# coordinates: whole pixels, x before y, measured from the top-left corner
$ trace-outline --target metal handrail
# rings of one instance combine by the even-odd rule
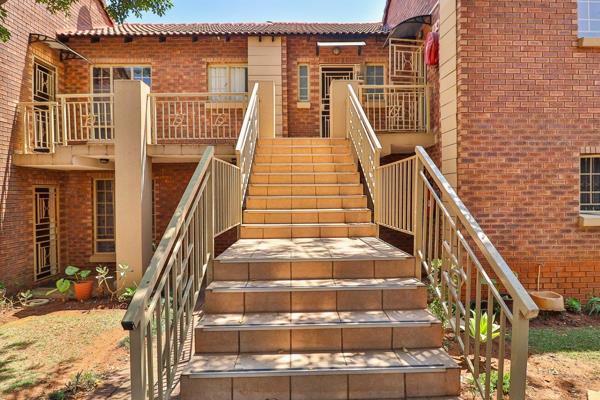
[[[241,191],[242,202],[245,197],[248,184],[250,179],[251,171],[259,133],[259,97],[258,93],[260,84],[256,83],[253,88],[248,104],[245,116],[235,148],[238,166],[241,170],[241,184],[242,192]]]

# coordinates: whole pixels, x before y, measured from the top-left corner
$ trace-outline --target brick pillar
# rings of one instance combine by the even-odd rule
[[[149,87],[145,83],[138,81],[116,80],[114,86],[115,162],[115,214],[116,262],[129,265],[132,270],[125,279],[128,286],[134,283],[139,284],[152,255],[152,163],[146,152],[146,130],[150,120],[147,112]]]

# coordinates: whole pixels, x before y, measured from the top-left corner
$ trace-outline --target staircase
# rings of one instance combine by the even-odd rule
[[[356,164],[347,139],[260,139],[258,143],[240,233],[241,239],[219,256],[213,265],[213,280],[207,287],[203,314],[194,332],[195,354],[181,374],[181,400],[358,399],[456,398],[460,390],[460,368],[441,348],[443,336],[441,323],[427,311],[427,287],[414,278],[415,261],[412,256],[378,239]]]

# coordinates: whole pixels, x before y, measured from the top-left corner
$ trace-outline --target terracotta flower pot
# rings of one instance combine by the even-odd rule
[[[89,300],[92,296],[93,287],[94,281],[90,280],[79,282],[74,283],[74,288],[75,298],[79,301]]]

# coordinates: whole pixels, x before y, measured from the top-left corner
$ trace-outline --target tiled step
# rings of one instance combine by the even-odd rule
[[[303,399],[307,400],[340,399],[382,399],[433,396],[458,396],[460,389],[460,368],[441,348],[430,348],[401,351],[326,352],[279,354],[252,354],[226,355],[222,354],[194,355],[183,372],[181,382],[181,396],[187,400],[214,399],[242,400],[255,399]]]
[[[322,279],[259,281],[214,281],[207,286],[204,311],[208,313],[290,312],[321,311],[363,311],[386,310],[404,310],[425,309],[427,300],[427,291],[425,285],[413,278],[390,278],[386,279]]]
[[[315,145],[283,144],[269,144],[259,143],[259,144],[256,150],[256,154],[327,154],[349,154],[351,150],[349,144],[319,144]]]
[[[255,173],[250,176],[250,184],[337,184],[360,183],[360,176],[358,172],[322,172],[300,173],[277,172],[275,173]]]
[[[269,224],[273,223],[278,224],[310,223],[314,224],[319,223],[350,223],[371,222],[371,211],[367,208],[359,208],[355,209],[297,209],[265,210],[245,210],[243,214],[243,224]]]
[[[289,163],[272,163],[268,164],[254,164],[252,168],[252,172],[260,172],[264,173],[271,172],[346,172],[356,172],[358,167],[353,163],[295,163],[297,164]]]
[[[241,224],[240,238],[245,239],[249,238],[253,239],[284,238],[334,238],[357,237],[375,237],[377,234],[377,228],[375,224],[371,223],[355,223],[317,223],[277,224],[273,223],[257,224]]]
[[[341,145],[350,143],[348,139],[338,138],[320,138],[317,137],[313,138],[261,138],[257,141],[259,145],[323,145]]]
[[[367,197],[364,195],[301,195],[284,196],[248,196],[246,202],[246,209],[322,209],[345,208],[367,208]]]
[[[353,158],[351,154],[333,154],[335,155],[327,154],[323,155],[317,154],[303,154],[305,155],[297,154],[255,154],[255,163],[259,164],[270,163],[292,163],[294,164],[299,163],[303,164],[310,163],[336,163],[345,164],[354,162]]]
[[[217,314],[208,314],[203,316],[195,330],[195,345],[196,353],[279,352],[319,351],[373,350],[386,350],[410,348],[441,347],[443,333],[441,323],[426,310],[389,310],[380,311],[312,312],[278,313]]]
[[[325,195],[329,196],[350,195],[363,195],[364,192],[362,184],[296,184],[249,184],[248,196],[284,196],[299,195],[306,196]]]

